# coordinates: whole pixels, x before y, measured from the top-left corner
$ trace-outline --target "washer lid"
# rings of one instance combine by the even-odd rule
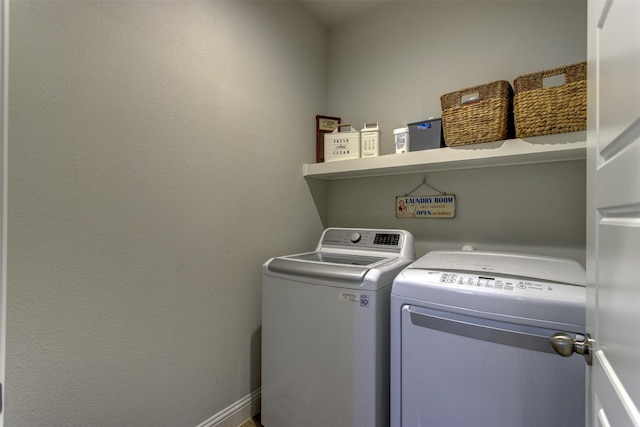
[[[409,269],[425,269],[445,271],[488,273],[526,278],[582,286],[586,286],[586,276],[584,268],[577,261],[567,259],[515,253],[471,251],[432,251],[410,265]]]
[[[276,273],[302,277],[307,279],[312,278],[332,281],[338,283],[346,283],[359,284],[363,283],[367,274],[375,267],[380,267],[398,258],[385,258],[381,257],[321,252],[310,252],[306,253],[273,258],[265,264],[265,272]],[[408,260],[402,267],[392,263],[394,268],[399,269],[408,264]]]
[[[368,266],[378,263],[386,259],[384,257],[349,254],[334,253],[328,252],[308,252],[308,253],[286,256],[287,259],[313,262],[320,263],[341,264],[345,265]]]

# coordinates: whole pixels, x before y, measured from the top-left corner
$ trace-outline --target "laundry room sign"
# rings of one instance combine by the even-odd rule
[[[396,218],[454,218],[456,201],[455,195],[447,194],[440,194],[438,195],[432,195],[420,196],[406,195],[396,197]]]

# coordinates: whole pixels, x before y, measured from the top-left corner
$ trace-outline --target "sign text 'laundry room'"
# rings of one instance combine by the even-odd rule
[[[455,195],[447,194],[439,195],[415,196],[404,195],[396,197],[396,218],[455,218]]]

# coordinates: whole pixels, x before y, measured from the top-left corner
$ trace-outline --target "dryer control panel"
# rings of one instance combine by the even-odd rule
[[[524,279],[514,278],[509,278],[482,276],[477,275],[453,273],[435,273],[440,275],[438,282],[445,284],[455,284],[476,287],[509,291],[513,291],[517,289],[522,290],[529,290],[541,292],[549,292],[554,290],[553,284],[548,284]]]
[[[551,310],[559,304],[584,310],[586,294],[584,286],[542,280],[521,276],[497,275],[478,272],[418,269],[410,266],[401,272],[394,281],[393,295],[406,298],[423,300],[435,305],[465,307],[470,309],[493,312],[493,310],[524,317],[524,306],[528,307],[532,310]]]

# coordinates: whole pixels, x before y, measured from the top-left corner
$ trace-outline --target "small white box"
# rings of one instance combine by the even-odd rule
[[[410,143],[409,130],[408,126],[403,128],[398,128],[393,131],[394,136],[395,150],[396,153],[405,153],[410,151]]]
[[[324,134],[324,146],[325,162],[328,162],[340,160],[355,159],[360,157],[360,132],[355,129],[349,124],[340,124],[333,132]],[[342,127],[349,127],[349,132],[340,132]]]
[[[378,123],[365,123],[364,127],[361,131],[361,157],[373,157],[379,155],[380,137],[380,132]]]

